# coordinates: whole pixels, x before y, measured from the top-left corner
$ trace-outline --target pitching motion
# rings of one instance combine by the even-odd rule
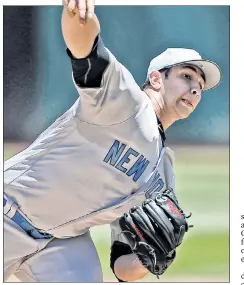
[[[67,46],[67,53],[71,63],[73,81],[79,96],[73,106],[60,117],[48,128],[26,149],[8,160],[4,164],[4,277],[6,281],[12,273],[24,282],[103,282],[101,266],[97,252],[89,232],[90,228],[98,225],[111,224],[111,234],[110,267],[119,281],[133,281],[141,279],[149,272],[158,276],[163,274],[176,257],[177,248],[182,242],[189,227],[186,216],[175,196],[174,154],[166,145],[164,131],[176,121],[187,118],[196,108],[201,100],[202,92],[217,86],[221,77],[220,69],[215,63],[202,59],[199,53],[191,49],[169,48],[153,59],[150,63],[144,85],[140,88],[129,71],[125,68],[105,46],[101,38],[99,21],[94,12],[94,0],[72,0],[64,2],[61,24],[63,37]]]

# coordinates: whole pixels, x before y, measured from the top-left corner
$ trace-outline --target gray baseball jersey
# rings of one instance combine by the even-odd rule
[[[168,187],[174,188],[173,159],[173,154],[171,150],[164,146],[158,127],[157,118],[150,100],[137,84],[130,73],[103,44],[99,36],[95,42],[91,54],[85,59],[75,59],[68,50],[72,62],[74,83],[79,94],[79,98],[71,108],[59,118],[47,129],[26,149],[4,163],[4,193],[18,204],[20,213],[25,216],[29,223],[43,232],[49,233],[56,238],[64,239],[81,235],[88,231],[93,226],[112,223],[112,242],[118,238],[122,238],[119,234],[119,230],[116,219],[133,206],[142,201],[153,192]]]

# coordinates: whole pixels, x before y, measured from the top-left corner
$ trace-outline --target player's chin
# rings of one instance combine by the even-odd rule
[[[192,110],[188,109],[175,108],[177,109],[175,109],[178,119],[185,119],[189,117],[193,111],[193,108]]]

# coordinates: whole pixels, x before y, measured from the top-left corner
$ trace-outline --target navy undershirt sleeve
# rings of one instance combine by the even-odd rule
[[[87,57],[79,59],[75,58],[67,47],[67,53],[71,60],[73,75],[75,82],[81,89],[82,87],[89,88],[97,88],[101,86],[102,78],[105,71],[109,64],[109,54],[104,45],[100,35],[98,35],[94,42],[93,47],[90,53]]]
[[[132,251],[129,245],[126,244],[119,241],[115,241],[112,245],[111,249],[110,258],[110,267],[112,270],[114,274],[115,274],[114,269],[114,264],[115,262],[120,256],[130,254],[132,253]],[[117,279],[118,279],[119,282],[127,282],[122,280],[121,280],[115,275]]]

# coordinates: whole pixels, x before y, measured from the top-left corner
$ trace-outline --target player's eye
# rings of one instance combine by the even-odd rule
[[[188,74],[183,74],[183,75],[187,80],[191,80],[192,78],[192,76]]]

